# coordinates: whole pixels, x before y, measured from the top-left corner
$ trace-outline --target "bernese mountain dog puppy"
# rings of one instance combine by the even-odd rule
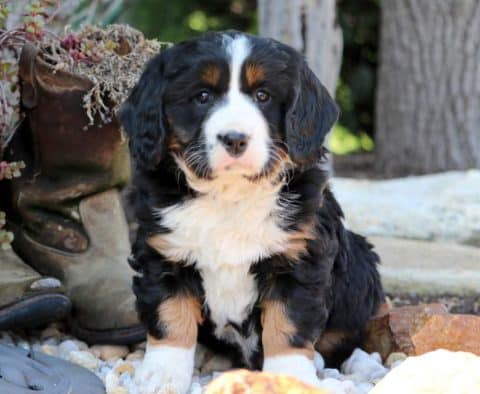
[[[119,117],[127,133],[136,168],[134,179],[134,201],[139,227],[130,262],[138,273],[133,282],[139,316],[148,329],[146,355],[135,377],[141,393],[155,393],[169,388],[184,393],[188,390],[194,367],[194,352],[197,341],[229,354],[237,365],[293,376],[316,386],[318,382],[313,361],[315,348],[332,364],[341,362],[361,340],[368,319],[375,314],[384,297],[377,269],[378,257],[364,238],[343,228],[342,211],[328,187],[327,174],[319,168],[319,160],[324,153],[323,140],[338,117],[337,106],[299,53],[280,42],[236,32],[209,33],[166,49],[152,59],[121,109]]]

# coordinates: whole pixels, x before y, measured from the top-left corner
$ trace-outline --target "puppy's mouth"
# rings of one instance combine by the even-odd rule
[[[221,178],[232,178],[239,177],[254,181],[267,178],[276,179],[281,174],[290,169],[293,164],[286,150],[281,146],[270,146],[268,150],[268,157],[266,163],[260,163],[256,157],[248,152],[246,154],[235,157],[227,154],[219,155],[212,164],[206,144],[196,144],[187,147],[182,153],[178,152],[174,154],[175,159],[180,169],[190,178],[209,180],[213,180]]]

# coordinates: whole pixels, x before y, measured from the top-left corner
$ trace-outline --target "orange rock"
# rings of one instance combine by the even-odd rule
[[[416,327],[411,339],[416,355],[423,354],[436,349],[444,349],[452,351],[461,351],[473,353],[480,356],[480,316],[468,315],[431,315],[420,327]]]
[[[415,354],[414,347],[411,337],[413,327],[420,327],[431,315],[441,315],[448,314],[446,307],[442,304],[431,304],[393,308],[372,318],[367,327],[367,336],[363,348],[369,352],[379,352],[384,360],[393,352],[402,352],[411,355]]]
[[[269,373],[261,372],[254,372],[246,370],[238,370],[225,373],[213,381],[207,386],[205,394],[238,394],[257,393],[280,394],[327,394],[327,392],[307,385],[291,377],[274,375]]]
[[[445,349],[453,351],[464,351],[480,355],[480,316],[448,314],[445,306],[441,304],[424,305],[395,308],[373,318],[369,323],[367,331],[367,338],[363,347],[369,352],[379,352],[384,360],[393,352],[401,352],[411,355],[420,355],[438,349]]]

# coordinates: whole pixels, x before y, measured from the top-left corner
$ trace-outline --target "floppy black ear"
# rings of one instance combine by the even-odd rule
[[[159,162],[165,154],[166,148],[166,125],[163,113],[163,96],[166,85],[166,79],[164,75],[164,71],[166,59],[166,53],[161,53],[148,62],[139,80],[122,106],[118,114],[118,117],[129,137],[129,143],[130,151],[137,164],[145,168],[154,168]]]
[[[293,89],[290,105],[287,109],[286,116],[286,142],[288,146],[290,156],[295,163],[302,165],[308,165],[317,162],[321,156],[323,151],[322,146],[326,135],[330,130],[337,119],[339,114],[338,107],[325,88],[307,65],[306,61],[302,59],[298,79]]]

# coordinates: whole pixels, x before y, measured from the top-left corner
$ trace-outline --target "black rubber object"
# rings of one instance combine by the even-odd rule
[[[67,316],[71,309],[71,303],[68,297],[59,293],[50,293],[48,294],[42,294],[34,295],[28,298],[23,299],[12,304],[0,308],[0,330],[14,329],[39,326],[51,322],[63,319]]]
[[[105,389],[103,383],[96,375],[86,369],[66,361],[40,353],[34,352],[29,352],[21,348],[0,344],[0,393],[7,394],[105,394]]]

